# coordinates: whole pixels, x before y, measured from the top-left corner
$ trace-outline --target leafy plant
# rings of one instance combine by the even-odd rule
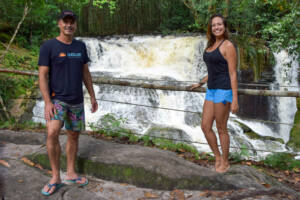
[[[8,120],[4,121],[0,121],[0,129],[4,129],[23,130],[30,129],[28,130],[43,129],[45,128],[45,125],[43,124],[34,122],[30,120],[28,121],[23,122],[19,122],[14,118],[12,117]]]
[[[246,145],[242,144],[239,150],[229,154],[229,159],[234,161],[235,162],[240,162],[248,158],[250,154],[249,151],[249,150]]]
[[[101,133],[107,136],[114,137],[119,137],[117,138],[124,137],[129,137],[131,133],[128,129],[123,128],[127,120],[126,119],[121,117],[117,117],[116,115],[109,113],[105,115],[96,123],[89,123],[89,126],[93,131]]]
[[[269,167],[276,168],[283,170],[291,170],[295,168],[300,168],[300,161],[295,159],[294,158],[295,155],[288,153],[275,153],[266,157],[264,161],[263,161],[265,165]]]

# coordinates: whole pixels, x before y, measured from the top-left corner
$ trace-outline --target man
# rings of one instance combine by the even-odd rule
[[[80,131],[84,130],[85,126],[82,82],[84,82],[89,94],[92,107],[91,112],[96,112],[98,107],[93,88],[91,75],[87,64],[89,60],[85,44],[82,42],[74,39],[74,34],[77,27],[76,15],[70,10],[65,10],[59,15],[58,24],[60,31],[59,36],[46,42],[41,46],[39,60],[39,84],[42,95],[45,102],[44,115],[47,122],[47,149],[52,171],[52,179],[42,188],[42,194],[48,196],[52,194],[62,186],[62,182],[60,176],[60,161],[61,148],[59,142],[59,133],[63,125],[65,125],[68,138],[66,146],[67,164],[67,181],[78,184],[82,186],[88,184],[87,178],[78,176],[75,171],[75,162],[78,146],[78,140]]]

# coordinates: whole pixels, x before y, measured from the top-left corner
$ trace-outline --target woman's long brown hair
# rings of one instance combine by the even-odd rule
[[[224,40],[229,39],[229,33],[227,25],[227,22],[225,18],[220,14],[215,14],[211,16],[207,27],[207,38],[208,40],[206,48],[207,49],[211,47],[212,47],[216,40],[216,39],[213,33],[212,32],[212,22],[213,18],[218,17],[220,17],[222,19],[225,29],[224,36]]]

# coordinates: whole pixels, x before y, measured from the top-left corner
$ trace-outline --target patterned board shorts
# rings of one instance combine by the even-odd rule
[[[232,103],[233,94],[232,96],[232,91],[231,89],[227,90],[223,89],[207,89],[206,94],[206,95],[205,99],[214,103],[221,103],[221,101],[224,105],[228,102]]]
[[[73,131],[78,132],[85,130],[85,122],[84,109],[84,105],[83,103],[79,104],[70,104],[63,102],[59,100],[52,100],[53,103],[56,109],[56,113],[53,118],[50,119],[53,120],[59,120],[63,122],[62,127],[65,125],[65,129]]]

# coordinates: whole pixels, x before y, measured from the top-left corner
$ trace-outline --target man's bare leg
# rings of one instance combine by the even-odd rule
[[[61,149],[59,141],[59,134],[61,129],[62,123],[61,121],[57,120],[52,120],[47,122],[47,150],[50,163],[52,171],[52,177],[50,181],[49,182],[50,184],[57,183],[61,183],[60,172],[60,161]],[[43,188],[45,192],[52,193],[56,187],[52,187],[50,191],[49,192],[49,188],[47,185]]]
[[[78,176],[75,170],[75,166],[76,158],[78,150],[78,146],[79,132],[76,132],[68,130],[67,132],[68,138],[66,146],[67,162],[67,180],[70,180],[78,178]],[[86,179],[85,177],[82,177],[82,179],[78,181],[75,181],[80,184],[81,184],[85,183]]]

